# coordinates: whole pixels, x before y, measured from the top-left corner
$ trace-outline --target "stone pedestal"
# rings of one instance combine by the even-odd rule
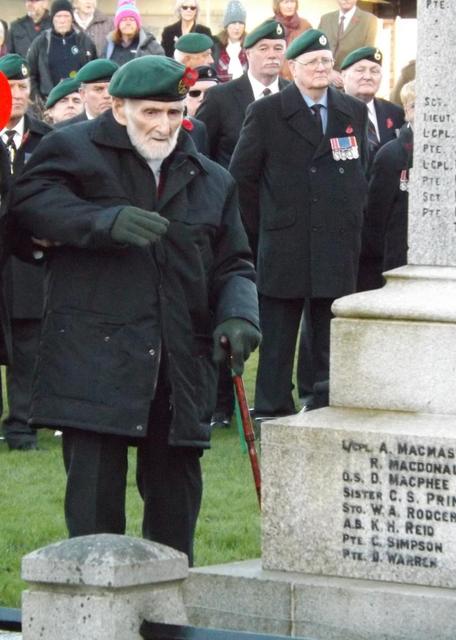
[[[143,619],[163,623],[186,624],[187,620],[181,593],[181,585],[188,573],[187,556],[163,545],[125,536],[102,534],[75,538],[50,545],[29,554],[22,559],[22,578],[28,582],[28,589],[23,593],[22,610],[23,640],[80,640],[84,638],[92,640],[140,640],[139,628]]]

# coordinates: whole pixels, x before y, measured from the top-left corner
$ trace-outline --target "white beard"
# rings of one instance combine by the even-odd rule
[[[148,162],[157,160],[161,161],[170,155],[176,146],[180,128],[177,129],[171,137],[163,141],[152,140],[143,134],[138,133],[135,125],[128,121],[126,126],[128,135],[132,144],[141,156]]]

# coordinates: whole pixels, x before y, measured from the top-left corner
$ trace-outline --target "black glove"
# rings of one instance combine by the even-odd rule
[[[157,241],[159,237],[166,233],[169,225],[169,221],[156,212],[147,211],[133,206],[126,206],[118,213],[111,230],[111,237],[117,242],[121,244],[127,244],[141,247],[145,247]]]
[[[231,354],[231,360],[229,365],[237,375],[242,375],[244,368],[244,363],[260,343],[261,339],[261,334],[251,322],[238,318],[232,318],[223,322],[217,326],[213,334],[214,340],[214,347],[213,358],[216,363],[223,363]]]

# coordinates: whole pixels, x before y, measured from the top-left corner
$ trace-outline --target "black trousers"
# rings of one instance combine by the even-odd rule
[[[293,386],[292,381],[294,358],[299,327],[306,299],[279,299],[260,295],[260,321],[263,338],[260,346],[255,398],[255,413],[259,416],[277,416],[295,413],[295,407],[292,395]],[[312,334],[312,362],[315,385],[329,379],[329,355],[331,308],[334,298],[308,298],[310,327]]]
[[[8,445],[13,448],[28,444],[35,444],[37,440],[36,430],[29,426],[27,422],[30,416],[30,410],[34,372],[38,352],[41,327],[41,319],[13,319],[11,323],[12,329],[13,363],[7,367],[6,379],[7,383],[7,394],[9,406],[9,413],[3,423],[3,431]]]
[[[200,463],[201,449],[189,447],[170,447],[167,442],[170,419],[169,398],[167,393],[159,388],[150,410],[147,437],[137,440],[137,485],[144,502],[142,530],[143,537],[170,546],[187,554],[191,566],[193,563],[193,541],[202,495],[202,483]],[[67,482],[65,501],[65,517],[70,537],[100,533],[111,533],[124,534],[126,526],[125,505],[129,438],[68,428],[63,431],[62,443]]]
[[[296,374],[297,378],[298,396],[301,398],[312,396],[314,390],[313,388],[315,383],[314,374],[314,367],[312,351],[312,326],[310,314],[310,302],[307,298],[304,303],[304,307],[301,322],[299,341],[297,367]]]

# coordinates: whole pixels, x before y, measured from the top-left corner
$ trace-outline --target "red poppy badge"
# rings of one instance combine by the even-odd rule
[[[390,129],[394,127],[394,123],[392,119],[388,117],[386,120],[386,126],[389,130]]]
[[[189,132],[193,130],[194,128],[194,126],[192,122],[188,118],[184,117],[182,122],[182,126],[185,130]]]
[[[351,124],[349,124],[346,129],[345,131],[347,135],[349,135],[353,134],[353,128]]]

